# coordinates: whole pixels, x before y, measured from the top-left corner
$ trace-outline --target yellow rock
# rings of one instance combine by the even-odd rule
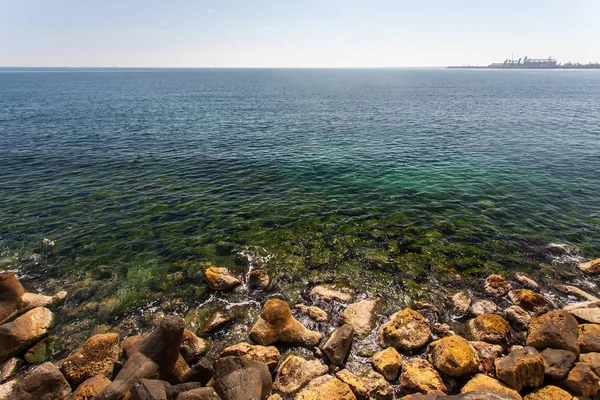
[[[297,400],[356,400],[356,397],[348,385],[336,378],[329,375],[325,375],[312,380],[306,388],[299,393],[295,398]]]
[[[523,400],[572,400],[575,398],[567,392],[557,386],[549,385],[533,392],[525,396]]]
[[[427,352],[429,360],[436,369],[448,375],[455,377],[464,377],[476,373],[479,365],[479,359],[476,349],[466,340],[459,336],[449,336],[433,342],[428,347]]]
[[[462,394],[470,392],[481,391],[487,391],[496,392],[504,395],[509,398],[512,398],[516,400],[521,400],[522,398],[518,392],[502,384],[495,379],[483,374],[477,374],[470,380],[465,384],[461,390]]]
[[[398,376],[400,369],[402,365],[402,357],[392,346],[373,355],[372,360],[372,364],[375,370],[382,374],[387,380],[392,381],[396,380]]]

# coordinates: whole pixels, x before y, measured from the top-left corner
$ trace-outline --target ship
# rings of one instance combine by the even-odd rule
[[[524,58],[514,59],[514,55],[511,59],[505,59],[504,62],[497,63],[493,63],[487,66],[450,66],[446,68],[476,68],[499,69],[600,69],[600,64],[599,62],[584,64],[568,62],[564,64],[559,63],[557,60],[551,57],[545,58],[530,58],[526,56]]]

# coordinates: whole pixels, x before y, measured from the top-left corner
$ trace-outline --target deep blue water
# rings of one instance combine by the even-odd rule
[[[585,257],[600,257],[600,71],[514,71],[404,69],[396,70],[72,70],[0,71],[0,253],[3,265],[18,269],[34,282],[53,277],[60,281],[83,279],[104,264],[118,272],[116,282],[102,293],[117,296],[123,304],[138,304],[158,292],[182,294],[201,285],[198,264],[208,261],[243,271],[249,254],[253,267],[265,266],[286,286],[297,286],[328,279],[391,287],[395,293],[411,290],[449,271],[478,276],[497,270],[537,270],[547,261],[542,251],[551,243],[572,244]],[[175,273],[183,272],[183,280],[174,286],[164,283]],[[234,249],[216,250],[217,243],[231,243]],[[42,244],[43,237],[55,241],[53,248]]]

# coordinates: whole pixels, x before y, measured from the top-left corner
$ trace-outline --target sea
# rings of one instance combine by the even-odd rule
[[[87,335],[99,322],[123,328],[125,318],[164,309],[188,315],[191,308],[234,309],[242,304],[249,316],[260,306],[257,295],[244,285],[229,297],[220,297],[207,289],[201,274],[208,265],[225,266],[244,280],[252,269],[267,269],[275,289],[269,294],[298,302],[310,287],[324,282],[346,285],[383,298],[396,306],[445,298],[448,288],[477,284],[490,273],[524,272],[537,279],[576,279],[576,263],[600,256],[600,70],[342,69],[20,69],[0,68],[0,269],[15,271],[29,290],[47,293],[67,287],[71,311],[62,316],[63,321],[88,321],[77,328]]]

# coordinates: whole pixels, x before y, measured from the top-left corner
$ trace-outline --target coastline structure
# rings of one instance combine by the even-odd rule
[[[454,68],[463,69],[467,68],[504,69],[600,69],[600,63],[597,62],[593,63],[592,62],[585,64],[568,62],[564,64],[559,63],[557,60],[551,57],[545,58],[530,58],[526,55],[524,58],[514,59],[514,56],[509,59],[506,59],[502,62],[492,63],[487,66],[472,66],[468,65],[462,66],[449,66],[446,68]]]

